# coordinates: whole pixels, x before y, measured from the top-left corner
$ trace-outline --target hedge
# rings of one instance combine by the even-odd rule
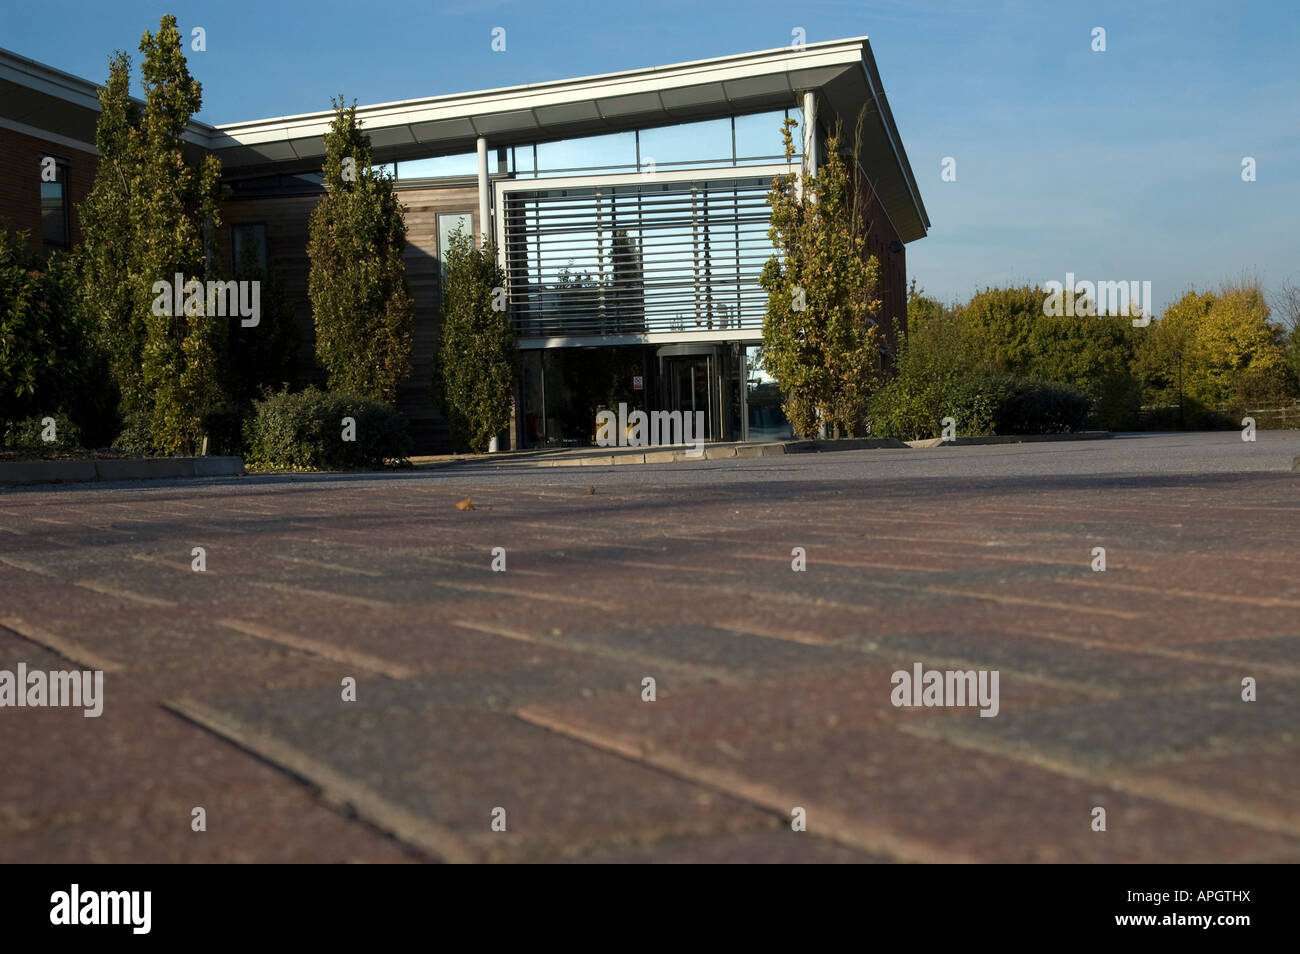
[[[379,467],[388,462],[404,462],[412,447],[405,419],[392,407],[357,394],[321,391],[311,386],[301,391],[268,394],[254,403],[254,413],[244,426],[248,465],[256,468],[332,470]],[[344,440],[344,417],[355,420],[355,440]]]
[[[975,436],[1060,433],[1087,429],[1093,416],[1092,402],[1081,390],[1069,385],[1016,378],[1010,375],[968,373],[919,383],[897,378],[877,391],[871,402],[871,436],[912,440],[941,436],[941,418],[953,417],[958,437]]]

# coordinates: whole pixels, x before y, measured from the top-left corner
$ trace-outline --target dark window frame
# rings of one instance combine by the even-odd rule
[[[40,195],[41,228],[43,244],[46,249],[67,250],[71,248],[72,236],[70,193],[70,177],[71,161],[52,154],[42,154],[41,159],[42,166],[46,158],[54,159],[56,170],[55,184],[61,185],[63,240],[53,241],[46,235],[45,195]],[[49,184],[40,176],[40,186],[42,190],[45,185]],[[62,172],[62,180],[59,179],[59,172]]]
[[[263,271],[268,271],[270,259],[267,224],[264,220],[231,223],[231,240],[230,244],[231,260],[231,275],[237,274],[239,264],[239,250],[237,246],[236,234],[237,230],[244,229],[260,230],[260,266]]]

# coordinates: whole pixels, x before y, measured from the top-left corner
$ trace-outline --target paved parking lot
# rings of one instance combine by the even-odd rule
[[[604,468],[534,468],[524,460],[375,475],[304,475],[20,489],[0,493],[0,670],[103,670],[103,715],[86,719],[81,708],[0,708],[0,861],[1300,861],[1300,472],[1300,432],[1262,432],[1252,445],[1236,434],[1122,436],[1109,441],[863,452]],[[934,670],[998,673],[997,716],[973,706],[895,706],[893,673]],[[196,807],[204,809],[206,831],[191,830]],[[1256,701],[1243,701],[1243,680],[1253,680]]]

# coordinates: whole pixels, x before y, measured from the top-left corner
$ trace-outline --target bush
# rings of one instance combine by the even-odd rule
[[[1092,402],[1083,391],[1070,385],[1030,380],[1007,379],[1007,396],[999,408],[995,422],[996,434],[1040,434],[1063,433],[1086,430],[1093,414]]]
[[[45,416],[33,416],[8,424],[3,433],[3,443],[5,447],[41,450],[73,450],[81,448],[81,436],[79,428],[66,414],[57,413],[49,416],[54,419],[56,440],[47,442],[43,438]]]
[[[12,231],[0,222],[0,431],[9,423],[63,413],[94,431],[94,412],[103,411],[105,403],[96,374],[98,356],[76,294],[76,277],[71,258],[58,252],[43,258],[30,249],[26,231]],[[35,439],[40,443],[38,426]]]
[[[113,441],[113,448],[126,454],[137,456],[152,456],[155,452],[151,431],[151,419],[149,411],[143,408],[128,412],[124,417],[122,429]]]
[[[300,392],[281,391],[254,402],[254,412],[244,429],[249,465],[257,467],[296,469],[341,469],[379,467],[389,460],[403,461],[412,450],[405,419],[390,406],[355,394],[326,392],[310,387]],[[345,416],[355,419],[355,440],[346,441],[342,439]]]
[[[1239,422],[1245,412],[1238,413],[1235,417],[1229,412],[1207,406],[1192,398],[1185,398],[1183,409],[1176,405],[1162,405],[1143,408],[1139,413],[1138,422],[1140,429],[1145,431],[1210,430],[1238,430],[1241,426]]]
[[[902,440],[919,440],[937,436],[943,401],[943,385],[942,381],[920,380],[899,375],[876,391],[869,405],[870,435],[875,438],[896,438]]]
[[[999,433],[999,425],[1006,409],[1016,401],[1016,380],[1006,374],[962,374],[953,379],[944,391],[940,417],[952,417],[956,423],[957,436],[989,436]]]
[[[940,437],[942,417],[953,417],[959,437],[1056,433],[1086,430],[1093,414],[1092,402],[1082,391],[1072,386],[1018,378],[1004,374],[965,373],[946,378],[921,381],[899,376],[877,392],[872,403],[872,436],[912,440]]]

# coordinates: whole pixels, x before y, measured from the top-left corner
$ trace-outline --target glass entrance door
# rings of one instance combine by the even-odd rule
[[[667,410],[688,413],[703,412],[704,431],[705,439],[712,439],[715,425],[713,409],[714,399],[713,364],[715,359],[710,355],[681,355],[662,357],[663,376],[666,386]],[[692,417],[692,435],[696,434],[694,423],[698,418]]]

